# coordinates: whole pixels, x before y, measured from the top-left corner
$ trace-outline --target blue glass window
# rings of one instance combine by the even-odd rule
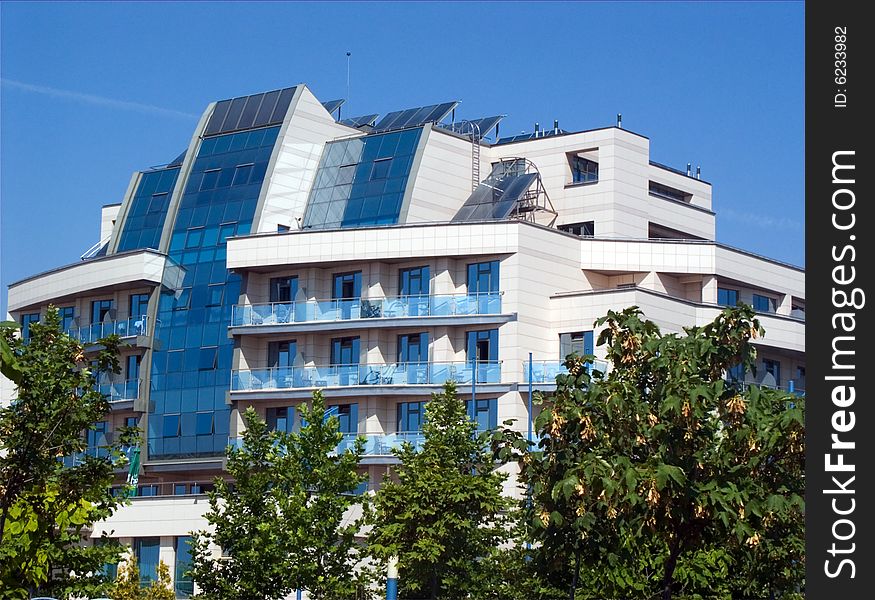
[[[570,155],[570,162],[572,173],[572,179],[573,183],[577,183],[594,182],[598,181],[598,163],[577,155]]]
[[[273,431],[290,432],[294,430],[295,412],[295,407],[271,407],[266,409],[266,422],[269,429]]]
[[[477,432],[486,431],[497,428],[497,400],[493,398],[491,399],[484,399],[478,398],[474,401],[468,399],[467,406],[468,413],[471,418],[477,425]]]
[[[34,323],[38,323],[40,320],[40,313],[30,313],[22,315],[20,320],[21,324],[21,334],[23,339],[29,339],[30,335],[30,325]]]
[[[355,365],[359,364],[360,348],[360,341],[359,337],[344,337],[342,338],[336,338],[332,339],[331,348],[331,365]]]
[[[579,355],[590,355],[594,354],[593,336],[593,331],[589,331],[566,333],[560,334],[560,360],[564,361],[569,354],[575,353]]]
[[[177,598],[189,598],[193,593],[193,580],[191,574],[187,572],[191,569],[191,536],[177,536],[175,542],[175,567],[174,586]]]
[[[414,156],[421,134],[421,129],[417,128],[338,141],[326,144],[304,218],[304,228],[326,228],[355,227],[397,223]]]
[[[63,307],[58,308],[59,316],[61,320],[61,326],[62,330],[66,331],[70,330],[73,326],[75,317],[75,310],[73,306]]]
[[[195,427],[195,434],[199,436],[206,435],[210,435],[214,433],[213,424],[213,412],[201,412],[196,414]]]
[[[326,407],[326,418],[333,416],[337,416],[339,420],[339,432],[346,434],[358,433],[358,407],[357,403],[349,403],[351,404],[335,405]]]
[[[136,354],[127,356],[125,361],[126,367],[125,372],[127,380],[139,380],[142,355]]]
[[[425,415],[425,401],[415,401],[413,402],[399,402],[397,406],[397,418],[398,422],[397,429],[398,432],[417,432],[421,430]]]
[[[767,375],[770,375],[774,380],[774,384],[767,376],[763,383],[767,385],[781,386],[781,365],[779,361],[765,358],[763,360],[763,367]]]
[[[270,367],[292,367],[297,353],[297,347],[295,339],[290,341],[269,342],[268,347],[268,363]]]
[[[136,538],[134,546],[140,577],[141,586],[147,586],[153,581],[157,580],[157,570],[159,561],[160,543],[160,538],[156,537],[148,537],[146,538]]]
[[[361,271],[356,272],[335,274],[333,280],[332,299],[353,299],[361,297]]]
[[[114,301],[110,299],[92,301],[91,306],[91,324],[103,323],[105,319],[111,319],[111,313],[114,309]]]
[[[468,264],[467,285],[469,294],[488,293],[494,293],[499,291],[499,269],[500,261],[495,260],[485,262]]]
[[[161,169],[142,173],[123,223],[118,248],[119,252],[143,248],[158,249],[161,234],[169,207],[169,201],[180,171],[179,166],[171,168]]]
[[[398,335],[398,363],[415,363],[428,361],[428,354],[429,334],[426,332],[411,334]]]
[[[129,302],[130,311],[129,315],[132,317],[141,317],[146,315],[148,308],[149,294],[134,294],[130,295]]]
[[[271,278],[270,283],[270,302],[293,302],[298,292],[298,276],[287,277]]]
[[[175,437],[180,435],[180,414],[165,414],[163,417],[163,435],[165,438],[170,437]]]
[[[746,372],[743,364],[740,363],[727,370],[727,380],[735,382],[742,382],[745,380]]]
[[[467,336],[466,353],[468,361],[474,361],[483,362],[485,361],[494,362],[498,360],[498,329],[488,329],[490,330],[472,331],[467,332]]]
[[[718,304],[722,306],[730,306],[728,307],[736,306],[738,302],[738,291],[733,289],[723,288],[718,287]]]
[[[399,295],[403,296],[414,295],[428,295],[430,290],[430,270],[429,266],[413,267],[399,270]]]
[[[752,301],[753,299],[753,309],[759,312],[775,312],[776,306],[776,301],[770,297],[758,294],[753,294]]]

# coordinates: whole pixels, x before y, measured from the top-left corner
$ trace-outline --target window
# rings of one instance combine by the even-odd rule
[[[287,232],[291,230],[290,226],[282,224],[277,224],[277,232],[279,233],[283,232]]]
[[[287,277],[270,278],[270,302],[293,302],[298,292],[298,276],[287,276]]]
[[[129,298],[129,310],[130,308],[129,317],[141,317],[147,315],[149,298],[149,294],[144,293],[142,294],[132,294]]]
[[[430,288],[430,270],[429,266],[416,267],[403,269],[399,270],[399,295],[403,296],[414,295],[428,295]]]
[[[165,414],[163,417],[163,437],[167,438],[170,437],[178,437],[180,434],[179,428],[180,428],[180,414]]]
[[[137,496],[145,497],[153,497],[158,496],[158,486],[155,484],[146,484],[138,486]]]
[[[421,429],[425,414],[425,401],[415,401],[413,402],[402,402],[398,403],[397,408],[398,425],[397,432],[419,432]]]
[[[358,429],[358,407],[357,403],[351,403],[349,404],[329,406],[326,409],[326,418],[333,416],[337,416],[339,420],[339,432],[346,434],[357,433]]]
[[[476,360],[478,362],[496,362],[498,359],[498,329],[488,329],[490,330],[472,331],[467,332],[467,343],[466,347],[467,359],[470,363]]]
[[[58,309],[59,316],[61,320],[61,327],[63,331],[68,331],[73,328],[75,318],[74,313],[75,310],[73,306],[67,307],[62,307]]]
[[[382,159],[374,161],[370,177],[370,180],[387,179],[392,162],[392,158]]]
[[[497,399],[483,399],[477,398],[476,401],[467,400],[467,411],[472,420],[476,423],[478,432],[486,431],[497,428]]]
[[[125,423],[125,427],[133,428],[137,428],[138,426],[138,417],[126,417],[124,423]]]
[[[113,318],[114,306],[114,301],[111,299],[100,300],[92,301],[91,306],[92,307],[91,314],[91,324],[103,323],[105,319],[107,320]]]
[[[271,407],[266,409],[266,422],[269,429],[273,431],[289,432],[293,431],[295,418],[295,407]]]
[[[193,580],[191,574],[188,572],[191,568],[191,536],[178,536],[175,540],[175,560],[174,587],[177,598],[189,598],[193,593]]]
[[[140,368],[142,357],[141,355],[128,355],[125,361],[126,367],[125,371],[127,380],[134,380],[139,379],[140,373]]]
[[[187,484],[181,483],[183,484],[174,484],[173,489],[173,495],[186,495],[188,492],[188,488]]]
[[[95,429],[89,429],[86,434],[86,440],[89,448],[98,448],[107,446],[108,423],[105,421],[95,422]]]
[[[355,365],[359,364],[359,355],[360,341],[359,337],[346,337],[342,338],[336,338],[332,339],[331,352],[331,365]]]
[[[141,586],[146,586],[157,579],[157,569],[159,560],[160,544],[160,537],[148,537],[146,538],[135,538],[134,544],[134,548],[140,575]]]
[[[499,291],[499,267],[500,261],[494,260],[485,262],[469,264],[467,271],[467,281],[468,293],[472,295],[480,293],[493,293]]]
[[[40,313],[29,313],[21,316],[21,330],[23,339],[29,339],[30,335],[30,325],[34,323],[38,323],[40,320]]]
[[[598,163],[578,155],[572,153],[569,157],[572,175],[572,183],[589,183],[598,181]]]
[[[180,290],[178,294],[174,299],[173,306],[173,310],[186,310],[190,307],[191,295],[192,288],[186,287]]]
[[[197,227],[195,228],[191,228],[187,230],[185,248],[188,249],[199,248],[202,242],[205,229],[202,227]]]
[[[268,347],[268,362],[270,367],[292,367],[297,353],[297,348],[295,339],[290,341],[269,342]]]
[[[202,371],[213,370],[217,369],[217,363],[218,347],[205,347],[200,349],[198,364],[198,370]]]
[[[411,334],[398,335],[398,363],[415,363],[428,361],[428,352],[429,334],[426,332]]]
[[[214,412],[202,412],[200,413],[196,413],[195,426],[195,435],[209,435],[214,433],[213,420]]]
[[[218,240],[218,244],[222,245],[226,243],[227,238],[234,236],[236,234],[237,224],[236,222],[232,223],[227,223],[220,225],[219,229]]]
[[[355,272],[334,274],[333,279],[332,299],[353,299],[360,298],[361,294],[361,270]]]
[[[589,221],[578,223],[561,225],[557,228],[561,231],[567,232],[582,237],[594,237],[594,221]]]
[[[776,301],[770,297],[758,294],[753,294],[752,300],[753,308],[758,312],[775,312],[776,306]]]
[[[580,355],[591,355],[594,353],[593,336],[593,330],[579,332],[565,333],[560,334],[560,360],[564,361],[567,355],[574,353]]]
[[[717,303],[722,306],[726,306],[730,307],[738,305],[738,291],[733,289],[723,288],[718,287],[718,294]]]
[[[766,376],[763,381],[763,385],[771,386],[775,386],[777,387],[781,385],[780,361],[764,358],[763,361],[763,365]]]
[[[225,286],[224,284],[208,285],[207,291],[206,306],[221,306],[222,304]]]
[[[232,184],[234,186],[248,184],[254,166],[251,162],[250,164],[240,165],[235,168]]]
[[[687,193],[665,185],[650,181],[649,184],[649,193],[653,196],[674,201],[689,203],[692,198],[692,194]]]
[[[740,363],[727,370],[727,379],[732,382],[745,382],[746,372],[743,364]]]
[[[199,187],[199,191],[211,190],[216,188],[221,170],[219,169],[214,169],[203,172],[202,179]]]

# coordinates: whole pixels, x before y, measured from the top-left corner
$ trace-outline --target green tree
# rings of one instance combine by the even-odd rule
[[[118,336],[100,340],[100,350],[87,358],[81,343],[63,333],[57,311],[50,307],[42,324],[32,324],[28,341],[15,336],[15,324],[4,323],[0,331],[0,368],[16,385],[16,399],[0,410],[0,585],[11,598],[24,598],[33,593],[63,596],[98,594],[109,585],[102,571],[103,564],[117,562],[122,551],[118,544],[105,539],[103,544],[87,545],[87,533],[93,522],[109,517],[124,500],[109,493],[115,470],[127,464],[122,448],[137,443],[136,429],[124,429],[101,450],[100,456],[82,455],[87,447],[85,435],[110,409],[108,400],[94,388],[95,379],[88,362],[93,358],[99,370],[118,372]]]
[[[674,593],[730,596],[734,593],[790,592],[803,584],[804,398],[754,386],[742,393],[723,380],[725,371],[740,363],[752,369],[756,351],[749,341],[763,332],[750,307],[727,308],[710,325],[686,328],[683,335],[664,334],[635,307],[600,318],[596,325],[607,325],[598,338],[614,368],[607,375],[588,369],[584,357],[568,356],[568,375],[559,375],[553,403],[536,420],[543,439],[539,450],[525,455],[521,480],[530,487],[533,499],[526,518],[543,572],[570,585],[572,598],[579,583],[592,587],[583,595],[671,598]],[[576,580],[581,565],[585,566],[581,581]]]
[[[406,597],[455,598],[482,597],[497,586],[496,560],[499,548],[510,536],[505,512],[512,503],[502,492],[505,475],[494,470],[499,466],[489,449],[489,432],[476,436],[476,425],[467,414],[465,403],[458,398],[454,384],[448,382],[442,395],[435,394],[427,405],[423,430],[424,441],[418,451],[410,443],[393,452],[400,460],[392,480],[386,478],[376,496],[369,542],[370,554],[383,562],[396,555],[398,559],[400,593]]]
[[[175,600],[176,596],[172,585],[169,566],[163,560],[159,560],[157,571],[157,578],[150,583],[149,587],[145,589],[143,600]]]
[[[137,561],[131,554],[123,562],[119,563],[118,570],[115,581],[109,593],[114,600],[142,600],[143,596],[143,591],[141,585],[140,573]]]
[[[225,600],[259,600],[284,597],[294,589],[306,589],[311,597],[328,599],[352,597],[361,581],[353,574],[360,555],[354,538],[360,523],[344,524],[344,517],[354,504],[366,501],[366,497],[356,497],[352,493],[366,478],[356,472],[365,442],[360,439],[339,454],[336,449],[343,439],[336,416],[326,417],[324,399],[319,391],[313,394],[312,408],[301,407],[304,424],[299,433],[271,431],[251,407],[243,414],[246,426],[241,447],[229,449],[227,470],[234,483],[217,478],[215,491],[210,493],[210,511],[205,515],[215,531],[195,533],[192,543],[192,576],[201,591],[201,597]],[[221,547],[227,558],[217,560],[212,557],[211,546]]]

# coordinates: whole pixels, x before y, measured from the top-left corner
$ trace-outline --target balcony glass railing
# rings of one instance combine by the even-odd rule
[[[77,328],[71,328],[66,331],[67,334],[85,344],[92,344],[97,342],[97,340],[115,333],[122,338],[146,335],[147,327],[147,317],[142,316],[140,317],[132,317],[125,320],[121,320],[99,323]]]
[[[481,361],[476,363],[472,362],[427,362],[384,364],[369,364],[299,367],[280,367],[233,371],[231,389],[237,391],[354,386],[361,385],[441,385],[450,380],[460,384],[472,384],[475,370],[477,383],[501,383],[501,361]]]
[[[556,377],[560,374],[567,374],[567,369],[564,364],[564,361],[532,361],[532,383],[555,383]],[[590,370],[594,369],[603,372],[607,372],[607,363],[603,361],[595,361],[587,366]],[[525,360],[522,364],[523,372],[523,383],[529,383],[529,362]]]
[[[381,319],[412,317],[441,316],[489,315],[501,313],[501,292],[466,295],[424,295],[363,299],[317,300],[300,302],[234,305],[232,315],[231,326],[254,326],[329,321],[343,321],[363,319]]]
[[[763,388],[775,389],[794,394],[798,396],[805,396],[805,381],[800,381],[790,380],[784,385],[771,385],[754,381],[743,381],[727,379],[728,384],[736,387],[743,392],[754,385]]]
[[[61,459],[64,466],[69,468],[77,466],[83,463],[86,456],[97,458],[107,459],[111,456],[109,448],[106,444],[111,444],[115,436],[111,431],[102,435],[98,445],[87,447],[84,451],[75,453],[73,455],[65,456]],[[130,459],[134,446],[122,448],[122,453]]]
[[[121,382],[100,384],[95,386],[99,392],[107,396],[110,402],[130,400],[134,400],[138,398],[139,390],[139,380],[134,379]]]

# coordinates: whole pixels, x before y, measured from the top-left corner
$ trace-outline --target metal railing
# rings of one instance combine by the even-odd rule
[[[361,385],[440,385],[450,381],[462,384],[472,384],[476,370],[476,383],[501,383],[501,361],[469,361],[464,362],[415,362],[388,364],[363,364],[295,367],[279,367],[232,371],[231,391],[240,391],[354,386]]]
[[[139,389],[140,379],[133,379],[120,382],[97,384],[94,388],[107,397],[110,402],[133,400],[137,399],[139,395]]]
[[[163,497],[193,495],[203,495],[214,489],[214,485],[213,481],[180,481],[174,482],[140,483],[132,497]],[[118,487],[113,489],[121,490],[124,488]]]
[[[353,448],[357,439],[361,437],[365,439],[363,456],[386,456],[391,455],[393,449],[400,449],[405,442],[412,444],[415,450],[420,450],[424,441],[424,434],[420,431],[409,431],[405,432],[383,433],[344,433],[342,439],[336,449],[337,453],[342,453]],[[240,450],[243,445],[243,437],[233,437],[229,439],[229,446]]]
[[[96,323],[90,325],[66,330],[67,334],[83,343],[88,344],[96,343],[100,339],[115,333],[122,338],[133,337],[140,335],[146,335],[147,329],[147,316],[140,316],[138,317],[131,317],[125,320],[120,320]]]
[[[567,374],[567,369],[564,364],[564,361],[532,361],[532,383],[555,383],[556,377],[561,374]],[[603,372],[607,372],[607,362],[597,360],[587,365],[588,369],[594,369]],[[523,374],[523,383],[529,383],[529,361],[522,362]]]
[[[354,299],[312,300],[300,302],[280,302],[233,306],[231,326],[254,326],[314,322],[435,316],[500,315],[502,291],[489,293],[448,295],[415,295],[380,298]]]
[[[114,432],[106,432],[101,436],[100,445],[89,446],[84,450],[64,457],[60,459],[65,467],[70,468],[77,466],[83,463],[85,458],[88,457],[103,459],[110,459],[110,448],[107,444],[111,444],[114,439]],[[134,446],[122,448],[122,453],[130,459]]]
[[[794,380],[790,380],[786,385],[770,385],[770,384],[747,380],[743,381],[727,379],[728,384],[737,388],[742,392],[746,391],[752,386],[756,385],[757,387],[778,390],[794,394],[798,396],[805,396],[805,381],[798,382]]]

